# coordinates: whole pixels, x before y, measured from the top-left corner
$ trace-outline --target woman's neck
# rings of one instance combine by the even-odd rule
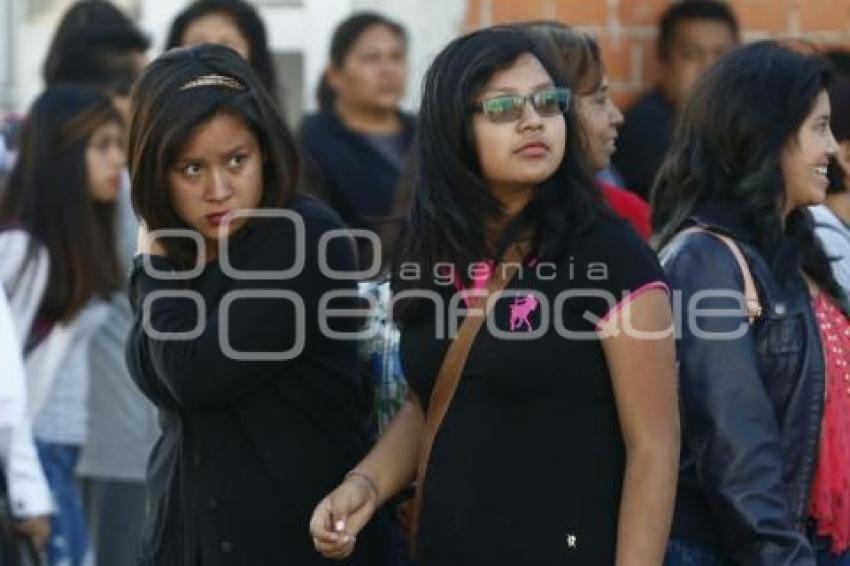
[[[372,108],[350,104],[342,100],[336,100],[335,105],[336,113],[347,127],[357,132],[380,134],[392,134],[400,131],[402,125],[398,113],[394,110],[386,110],[372,107]]]
[[[502,209],[502,213],[500,217],[492,221],[488,227],[487,241],[492,245],[499,241],[506,226],[521,213],[531,199],[532,191],[529,187],[513,185],[511,186],[495,186],[491,185],[490,189],[494,197],[501,205]]]

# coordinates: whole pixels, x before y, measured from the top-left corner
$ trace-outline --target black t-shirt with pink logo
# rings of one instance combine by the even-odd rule
[[[421,564],[557,564],[606,565],[614,563],[620,497],[625,465],[625,452],[611,380],[596,328],[605,317],[618,310],[646,290],[665,287],[663,273],[653,252],[624,220],[602,217],[577,237],[569,253],[560,262],[528,261],[509,284],[473,343],[459,386],[434,442],[426,478],[418,546]],[[454,285],[439,286],[442,303],[401,331],[401,356],[406,378],[426,410],[433,383],[449,343],[446,329],[460,323],[452,312],[465,307],[464,300],[452,299],[456,292]]]

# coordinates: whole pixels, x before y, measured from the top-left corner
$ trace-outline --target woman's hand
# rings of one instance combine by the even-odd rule
[[[347,558],[353,552],[356,542],[356,537],[375,512],[378,496],[373,482],[358,472],[348,475],[341,485],[319,503],[313,513],[310,523],[310,532],[316,549],[326,558],[341,559]]]
[[[148,255],[152,255],[167,256],[166,250],[158,240],[152,239],[144,223],[140,223],[137,238],[137,255],[145,254]]]
[[[50,533],[50,516],[38,516],[17,522],[16,529],[19,533],[29,538],[37,551],[42,552],[45,550]]]

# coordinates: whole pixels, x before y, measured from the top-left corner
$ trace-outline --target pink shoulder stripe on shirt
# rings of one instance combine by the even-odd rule
[[[670,296],[670,289],[664,281],[658,280],[648,283],[629,293],[606,314],[598,323],[596,328],[597,332],[606,323],[625,307],[645,293],[657,289],[664,290]]]

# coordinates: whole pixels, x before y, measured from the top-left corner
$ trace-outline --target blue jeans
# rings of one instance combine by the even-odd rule
[[[692,542],[679,539],[670,539],[663,566],[725,566],[733,564],[712,549]],[[836,556],[830,552],[830,539],[825,537],[818,537],[815,546],[818,566],[850,566],[850,551]]]
[[[36,440],[37,452],[57,509],[51,520],[51,531],[47,546],[48,561],[51,566],[81,566],[87,549],[87,535],[85,517],[80,490],[75,478],[75,471],[80,452],[80,446],[55,444]]]
[[[679,539],[671,538],[668,544],[663,566],[733,566],[733,563],[721,554],[715,549],[695,542]]]
[[[840,555],[836,555],[830,552],[830,546],[831,540],[827,537],[818,537],[815,543],[815,550],[817,554],[817,562],[818,566],[850,566],[850,552],[846,552]]]

